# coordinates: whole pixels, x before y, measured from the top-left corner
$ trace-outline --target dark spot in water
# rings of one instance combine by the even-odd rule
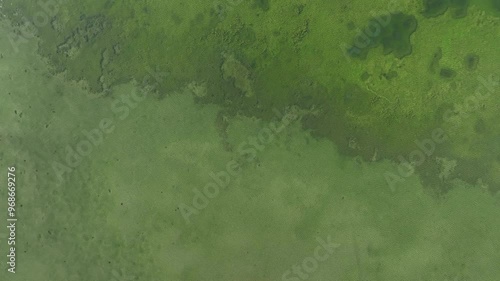
[[[389,71],[388,73],[384,73],[383,75],[387,80],[391,80],[398,77],[398,73],[395,71]]]
[[[457,73],[453,69],[447,68],[442,68],[439,74],[441,78],[450,79],[455,77]]]
[[[430,18],[439,16],[443,14],[447,11],[449,3],[448,0],[423,0],[423,3],[424,9],[422,13],[425,17]]]
[[[452,18],[457,19],[462,18],[466,16],[469,5],[469,0],[422,0],[423,6],[423,11],[422,13],[425,17],[430,18],[437,17],[444,14],[449,8]]]
[[[476,184],[478,179],[480,178],[484,179],[488,178],[488,173],[490,169],[488,162],[481,158],[475,158],[469,159],[465,158],[459,159],[461,158],[457,159],[458,164],[455,169],[452,176],[457,176],[466,182],[472,184]]]
[[[264,11],[268,11],[270,7],[270,5],[269,0],[255,0],[255,2],[254,2],[256,6]]]
[[[297,6],[297,15],[298,15],[302,14],[303,10],[304,10],[305,6],[304,4],[301,4]]]
[[[407,15],[400,13],[394,15],[392,20],[388,27],[383,29],[381,41],[384,48],[384,54],[388,54],[393,53],[398,58],[402,58],[411,54],[412,50],[411,42],[410,41],[410,37],[417,28],[417,21],[415,17],[411,15]]]
[[[465,17],[467,15],[467,11],[469,4],[469,0],[450,0],[450,8],[452,17],[456,19]]]
[[[391,19],[387,25],[381,24],[377,18],[372,18],[364,29],[354,38],[352,46],[347,51],[350,56],[365,59],[369,50],[382,45],[384,55],[392,54],[396,57],[400,59],[411,54],[412,48],[410,38],[417,28],[417,19],[412,15],[408,15],[401,13],[391,14]],[[384,18],[388,16],[380,16],[380,18]]]
[[[439,63],[442,57],[442,49],[439,47],[434,53],[432,57],[431,62],[429,68],[429,69],[431,73],[435,73],[436,71],[439,67]]]
[[[476,70],[479,62],[479,56],[473,53],[472,53],[465,55],[464,64],[465,68],[469,71],[473,71]]]
[[[498,11],[500,12],[500,0],[491,0],[492,2],[493,8]]]

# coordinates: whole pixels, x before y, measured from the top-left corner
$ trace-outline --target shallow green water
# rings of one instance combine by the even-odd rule
[[[500,13],[496,1],[333,1],[270,0],[240,1],[44,1],[4,0],[0,2],[0,80],[1,86],[0,119],[0,219],[5,225],[0,232],[1,280],[114,280],[230,280],[234,281],[301,280],[500,280],[500,188],[499,57]],[[15,198],[15,209],[8,210],[8,197]]]

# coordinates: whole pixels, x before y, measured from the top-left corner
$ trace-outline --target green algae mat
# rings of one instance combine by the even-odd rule
[[[1,280],[28,281],[314,281],[500,281],[500,121],[500,0],[402,0],[398,1],[210,0],[173,1],[147,0],[0,0],[0,236]]]

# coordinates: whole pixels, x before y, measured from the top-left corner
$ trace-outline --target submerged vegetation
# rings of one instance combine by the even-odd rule
[[[469,0],[423,0],[423,6],[424,8],[422,14],[428,18],[432,18],[443,15],[446,11],[450,10],[451,16],[454,18],[462,18],[466,16],[469,5]]]
[[[453,46],[441,45],[443,40],[457,40],[455,32],[429,30],[429,20],[450,10],[453,17],[458,17],[474,26],[475,19],[466,15],[471,2],[463,0],[423,0],[417,11],[409,9],[362,16],[358,20],[331,19],[331,11],[340,10],[354,18],[355,9],[335,3],[326,4],[317,2],[305,3],[298,1],[287,2],[254,0],[251,4],[241,1],[221,1],[214,4],[201,2],[186,4],[174,2],[167,4],[157,1],[149,3],[101,2],[86,0],[70,6],[62,5],[50,23],[36,28],[41,38],[40,53],[50,59],[56,71],[64,71],[69,79],[83,81],[92,92],[109,94],[112,87],[131,79],[144,82],[156,71],[163,72],[156,96],[160,99],[172,92],[202,80],[205,94],[199,96],[201,102],[222,105],[231,114],[240,113],[261,118],[271,118],[273,107],[284,107],[296,104],[308,108],[315,106],[321,108],[319,114],[302,119],[305,125],[315,136],[327,138],[335,142],[344,154],[357,155],[368,161],[377,150],[377,157],[396,160],[400,154],[413,149],[415,138],[440,125],[436,113],[442,105],[451,103],[467,94],[477,80],[473,77],[465,77],[463,71],[485,73],[494,69],[492,65],[485,65],[479,70],[479,54],[466,50],[459,60],[449,55],[463,43],[457,43]],[[36,13],[36,9],[20,1],[6,5],[11,15]],[[468,79],[460,93],[452,95],[444,93],[457,85],[449,82],[455,78]],[[480,48],[480,42],[465,38],[471,49]],[[493,21],[489,26],[479,27],[495,35]],[[13,16],[12,20],[21,25],[24,18]],[[481,52],[480,56],[495,56],[493,52]],[[440,33],[440,41],[433,38],[432,32]],[[456,21],[448,21],[447,26],[452,29]],[[462,157],[460,150],[451,149],[456,155]],[[415,44],[420,52],[414,56],[413,51]],[[357,146],[350,145],[352,139],[356,139]],[[444,78],[437,83],[434,77]]]
[[[424,9],[422,13],[425,17],[430,18],[439,16],[445,13],[447,10],[449,6],[449,0],[423,0],[423,3]]]
[[[412,50],[410,37],[417,30],[417,21],[415,17],[411,15],[407,15],[400,13],[399,13],[372,18],[367,26],[363,29],[361,33],[357,35],[348,53],[353,57],[366,58],[368,51],[381,45],[385,55],[394,54],[394,56],[401,59],[411,54]],[[385,18],[384,22],[380,19]]]
[[[156,265],[169,262],[168,272],[180,280],[193,281],[212,269],[209,280],[276,280],[276,271],[287,271],[282,263],[294,262],[283,253],[291,247],[298,255],[310,250],[293,246],[314,236],[320,228],[351,239],[340,246],[339,255],[349,253],[359,262],[346,261],[344,280],[410,280],[411,273],[421,275],[414,280],[496,280],[484,276],[477,256],[491,248],[484,238],[498,239],[496,229],[485,227],[484,223],[498,224],[498,216],[481,216],[498,211],[494,195],[500,191],[499,113],[496,99],[499,89],[498,68],[499,18],[482,10],[481,4],[494,5],[500,12],[500,1],[446,0],[412,0],[397,8],[375,1],[306,1],[298,0],[210,1],[108,1],[86,0],[60,4],[44,24],[32,25],[41,8],[26,0],[5,0],[3,12],[9,16],[16,36],[24,36],[23,26],[31,22],[32,41],[50,65],[50,71],[93,94],[91,103],[105,112],[123,98],[124,84],[153,90],[133,118],[125,120],[115,141],[122,143],[105,146],[88,168],[107,171],[95,177],[118,188],[101,191],[96,187],[96,198],[113,198],[118,207],[102,207],[112,230],[105,238],[114,242],[105,249],[136,249]],[[206,180],[219,184],[225,179],[237,188],[221,188],[208,205],[195,210],[198,224],[184,225],[177,202],[201,202],[205,198],[195,187],[214,189]],[[260,129],[285,119],[284,111],[295,107],[294,120],[280,135]],[[78,237],[92,247],[102,243],[86,232]],[[230,161],[241,165],[241,175],[229,177]],[[73,96],[58,89],[59,100],[66,102]],[[137,226],[125,222],[124,217],[137,216]],[[147,207],[136,216],[129,205]],[[491,264],[498,264],[498,251],[491,251]],[[165,268],[148,268],[156,278]],[[74,173],[74,179],[87,178],[97,184],[95,178]],[[385,186],[388,173],[397,188]],[[135,161],[120,161],[123,151]],[[141,231],[141,219],[149,224],[146,232]],[[241,264],[234,273],[230,266],[239,260]],[[267,245],[272,244],[283,251],[274,253]],[[124,175],[112,170],[115,166],[128,172]],[[404,259],[394,271],[390,265]],[[69,135],[82,131],[79,124]],[[469,232],[469,226],[479,230],[480,234]],[[267,241],[255,247],[256,238]],[[452,261],[436,261],[441,255]],[[414,265],[410,274],[405,271],[409,264]],[[216,257],[215,263],[199,264]],[[462,258],[475,267],[469,270]],[[466,243],[464,250],[453,243]],[[215,248],[223,248],[221,259]],[[120,250],[108,255],[121,256]],[[182,263],[182,270],[171,268]],[[17,38],[15,44],[27,44]],[[479,242],[486,249],[476,249]]]
[[[466,55],[464,59],[464,67],[469,71],[473,71],[477,69],[479,62],[479,56],[473,53],[470,53]]]

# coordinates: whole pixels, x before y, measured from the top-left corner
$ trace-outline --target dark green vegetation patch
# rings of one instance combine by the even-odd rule
[[[491,0],[494,8],[498,11],[500,12],[500,0]]]
[[[354,39],[352,46],[348,52],[351,56],[363,59],[367,56],[369,49],[378,47],[379,45],[383,46],[384,55],[393,54],[398,58],[402,58],[411,54],[412,50],[410,37],[417,28],[417,21],[414,16],[401,13],[396,13],[385,16],[381,16],[371,19],[366,27]]]
[[[450,68],[442,68],[439,73],[441,78],[448,79],[454,78],[456,75],[457,74],[456,71]]]
[[[423,0],[423,5],[424,9],[422,14],[426,17],[429,18],[435,17],[439,16],[443,14],[447,11],[449,4],[447,0]]]
[[[264,11],[268,11],[270,7],[270,5],[269,0],[255,0],[255,4],[256,6]]]
[[[434,53],[431,59],[431,60],[429,67],[429,71],[434,74],[439,67],[439,63],[442,57],[442,49],[439,47]]]
[[[476,70],[479,63],[479,56],[473,53],[470,53],[465,56],[464,62],[464,66],[468,71],[472,71]]]
[[[466,16],[467,14],[467,10],[469,5],[469,1],[467,0],[451,0],[450,7],[450,11],[453,18],[462,18]]]
[[[467,15],[467,11],[469,4],[469,0],[423,0],[423,11],[422,13],[425,17],[430,18],[437,17],[444,14],[449,8],[453,18],[462,18]]]

